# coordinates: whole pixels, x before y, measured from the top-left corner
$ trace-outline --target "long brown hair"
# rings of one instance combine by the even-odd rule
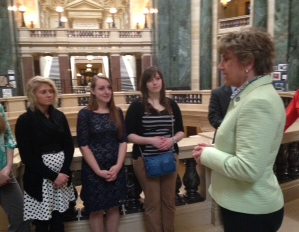
[[[120,117],[118,106],[117,108],[114,101],[114,98],[113,89],[111,89],[112,93],[111,98],[107,105],[108,105],[109,111],[109,120],[115,122],[116,122],[118,129],[118,137],[120,140],[123,136],[124,128],[124,126]],[[98,103],[96,98],[94,94],[91,91],[89,102],[87,106],[87,109],[94,111],[98,109]],[[112,85],[110,79],[106,77],[96,75],[92,78],[90,88],[95,91],[96,83],[99,79],[106,80],[112,88]]]
[[[160,93],[160,98],[159,100],[161,105],[166,108],[167,113],[172,114],[172,108],[171,108],[169,99],[166,96],[166,90],[164,78],[160,70],[159,70],[155,67],[150,67],[146,69],[143,71],[140,82],[140,89],[142,96],[142,102],[145,108],[147,113],[149,113],[149,110],[154,108],[148,102],[149,95],[147,87],[147,82],[149,82],[151,78],[155,77],[157,73],[159,75],[162,81],[162,87]]]

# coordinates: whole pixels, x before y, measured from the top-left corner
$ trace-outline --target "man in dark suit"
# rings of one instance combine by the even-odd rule
[[[214,135],[213,142],[214,142],[215,135],[218,127],[219,127],[223,120],[228,108],[231,99],[230,98],[232,94],[233,90],[231,89],[235,88],[230,86],[224,85],[221,86],[212,90],[209,105],[208,119],[210,123],[215,129],[216,130]]]

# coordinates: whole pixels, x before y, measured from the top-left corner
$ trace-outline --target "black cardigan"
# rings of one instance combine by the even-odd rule
[[[63,166],[60,172],[69,175],[71,181],[71,174],[70,167],[74,152],[74,146],[73,141],[67,120],[64,114],[60,111],[52,107],[50,109],[50,118],[51,122],[47,123],[46,118],[40,111],[33,111],[29,109],[24,114],[20,115],[16,123],[15,132],[16,138],[21,159],[25,166],[25,171],[23,177],[24,189],[27,193],[38,201],[42,201],[42,185],[44,177],[53,181],[57,178],[58,174],[45,166],[42,160],[42,154],[49,152],[58,152],[59,149],[64,151],[65,158]],[[47,131],[48,124],[55,129]]]
[[[131,103],[126,113],[125,119],[126,125],[127,135],[134,134],[141,135],[143,134],[142,127],[143,129],[142,122],[142,116],[144,115],[145,109],[141,101],[141,98],[138,98]],[[175,134],[180,131],[184,132],[183,122],[181,113],[180,109],[178,105],[174,100],[170,99],[169,98],[171,108],[172,108],[174,119],[175,117],[174,130],[174,134]],[[136,159],[141,155],[140,151],[139,146],[134,144],[132,154],[133,152],[133,158]],[[177,153],[179,153],[179,149],[177,143],[173,145],[176,152]]]

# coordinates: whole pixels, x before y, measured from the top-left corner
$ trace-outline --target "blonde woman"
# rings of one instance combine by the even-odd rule
[[[70,166],[72,161],[74,150],[74,146],[68,123],[64,114],[55,108],[57,101],[57,90],[54,82],[47,78],[37,76],[28,81],[27,88],[27,94],[29,105],[27,111],[18,118],[15,133],[22,162],[25,164],[25,170],[23,178],[25,194],[24,197],[24,220],[35,220],[36,232],[46,232],[48,231],[63,232],[64,228],[62,214],[69,208],[69,202],[75,200],[74,190],[71,184],[71,177]]]

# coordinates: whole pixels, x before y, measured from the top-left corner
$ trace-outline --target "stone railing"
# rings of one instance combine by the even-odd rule
[[[201,91],[167,91],[167,96],[175,100],[179,105],[181,109],[183,117],[183,122],[185,127],[196,127],[196,132],[209,131],[213,130],[207,119],[207,108],[210,96],[210,90],[203,90]],[[64,94],[59,96],[59,109],[64,112],[68,120],[73,135],[76,136],[76,124],[78,111],[85,106],[86,106],[89,100],[90,94],[84,93],[80,94]],[[26,97],[13,97],[11,98],[4,98],[0,99],[0,103],[3,105],[13,131],[14,131],[15,124],[18,117],[21,113],[25,112],[27,101]],[[115,102],[125,113],[132,100],[140,96],[140,92],[114,92],[114,98]]]
[[[185,130],[187,136],[192,135],[196,135],[202,132],[208,132],[214,130],[209,123],[207,119],[209,98],[210,98],[210,93],[209,89],[204,91],[167,91],[167,96],[175,100],[179,105],[182,113]],[[298,148],[296,130],[288,133],[287,141],[285,138],[278,155],[275,170],[277,173],[278,179],[282,182],[291,180],[299,177],[298,164]],[[59,109],[64,112],[68,120],[71,130],[73,136],[76,136],[77,113],[80,109],[87,105],[90,95],[88,94],[67,94],[59,96]],[[25,111],[27,101],[26,97],[13,97],[11,98],[2,98],[0,102],[4,107],[13,132],[14,130],[16,121],[19,115]],[[140,96],[140,92],[115,92],[114,94],[115,102],[125,113],[130,103],[136,98]],[[279,92],[285,106],[287,106],[292,98],[294,92]],[[296,138],[293,142],[290,140]]]
[[[208,107],[210,96],[210,90],[186,91],[172,91],[167,91],[167,96],[173,99],[178,103],[182,113],[183,121],[186,131],[192,130],[194,132],[187,133],[187,135],[193,135],[202,132],[206,132],[214,130],[209,123],[207,118],[208,112]],[[84,93],[78,94],[64,94],[59,96],[59,109],[64,112],[68,120],[73,136],[76,136],[76,124],[78,111],[85,106],[86,106],[89,100],[90,94]],[[3,105],[13,131],[14,131],[15,124],[18,117],[21,113],[25,112],[27,101],[27,97],[13,97],[9,98],[1,98],[0,103]],[[115,102],[125,113],[130,103],[136,98],[140,96],[140,92],[115,92],[114,95]],[[280,95],[286,107],[290,101],[294,93],[292,92],[279,92]]]
[[[176,188],[176,204],[178,206],[178,211],[183,210],[189,224],[195,223],[193,218],[194,210],[207,210],[201,213],[205,215],[205,223],[219,224],[219,212],[217,206],[212,201],[207,191],[210,181],[210,171],[204,167],[197,165],[191,155],[194,146],[200,142],[204,142],[211,143],[214,131],[196,134],[198,135],[185,138],[179,142],[180,151],[179,158],[181,162]],[[298,146],[299,136],[299,120],[285,133],[280,150],[278,154],[274,169],[283,189],[288,195],[286,199],[290,199],[296,197],[290,189],[294,188],[289,181],[298,178],[299,174],[298,170],[299,166]],[[207,108],[211,91],[168,91],[167,96],[177,100],[182,112],[185,124],[186,117],[189,125],[200,125],[197,121],[207,117]],[[129,143],[125,163],[127,176],[128,190],[127,195],[128,199],[124,204],[121,211],[122,214],[135,215],[143,210],[141,189],[133,171],[131,156],[132,144]],[[75,124],[77,116],[78,110],[85,105],[90,95],[82,94],[60,95],[61,110],[66,114],[70,124]],[[1,103],[4,104],[9,119],[12,124],[17,114],[25,110],[26,97],[18,97],[20,98],[1,99]],[[125,110],[131,101],[139,96],[139,92],[119,92],[114,93],[116,103]],[[82,156],[78,148],[76,148],[73,162],[71,168],[74,173],[74,185],[81,185],[80,176]],[[75,207],[76,202],[70,208],[66,217],[67,221],[79,220],[87,218],[83,209]],[[15,151],[14,166],[15,173],[22,186],[21,180],[23,169],[18,155],[18,151]],[[130,219],[130,224],[141,227],[140,231],[145,231],[143,220],[139,218],[139,213],[135,221]],[[284,92],[280,94],[286,106],[294,94]],[[83,97],[85,104],[79,105]],[[194,104],[194,99],[200,103]],[[193,116],[196,120],[192,121]],[[12,112],[10,110],[19,110]],[[120,231],[129,231],[121,229]]]
[[[218,21],[218,33],[219,35],[233,31],[238,30],[242,27],[250,27],[250,16],[248,15],[244,15],[246,16],[242,16],[229,18],[222,19]]]
[[[50,29],[39,29],[23,28],[18,28],[19,36],[19,43],[22,54],[36,52],[44,53],[47,52],[53,52],[58,54],[63,53],[75,53],[82,52],[86,53],[86,47],[100,53],[123,52],[129,53],[136,52],[150,53],[152,42],[150,29],[138,30],[137,29],[125,30],[113,29],[109,30],[75,29],[68,29],[64,28]]]
[[[201,180],[200,176],[204,177],[205,168],[203,166],[199,171],[202,175],[198,175],[196,164],[193,159],[191,155],[193,149],[195,145],[201,142],[211,143],[213,136],[213,132],[206,132],[195,137],[191,137],[182,139],[178,144],[180,149],[179,155],[179,159],[184,161],[185,170],[178,170],[182,175],[178,174],[176,189],[176,205],[182,205],[194,203],[203,201],[207,195],[205,185],[200,186]],[[126,170],[127,176],[128,188],[128,200],[126,204],[126,212],[129,213],[139,212],[142,211],[142,205],[140,201],[140,195],[142,191],[136,178],[133,170],[131,154],[132,150],[132,144],[128,144],[127,153],[125,161]],[[81,166],[82,156],[78,148],[76,147],[73,161],[70,169],[74,172],[81,172]],[[184,190],[182,192],[182,186],[184,186]],[[204,182],[206,180],[202,180]]]
[[[176,195],[175,199],[178,212],[183,211],[186,217],[184,221],[191,224],[200,223],[219,225],[220,223],[219,208],[214,203],[207,191],[207,188],[210,184],[210,170],[203,166],[197,165],[191,155],[194,146],[201,142],[210,143],[213,137],[213,132],[205,132],[191,137],[182,139],[179,143],[180,151],[179,155],[180,163],[180,169],[177,176]],[[122,225],[125,218],[130,218],[129,223],[131,227],[138,227],[141,232],[145,231],[143,218],[139,212],[143,212],[143,202],[144,200],[141,188],[134,173],[133,169],[131,156],[132,148],[132,144],[128,144],[127,153],[125,161],[127,186],[127,201],[123,203],[123,207],[121,207],[120,212],[122,215],[120,232],[125,232],[130,231],[126,226]],[[284,136],[281,147],[286,147],[287,151],[282,154],[279,153],[274,169],[278,175],[277,170],[280,170],[279,165],[280,156],[287,157],[289,156],[288,150],[298,154],[298,147],[294,149],[294,144],[298,145],[299,137],[299,121],[297,121]],[[82,221],[79,223],[81,227],[88,228],[88,222],[84,223],[87,216],[84,212],[84,207],[77,207],[74,201],[65,216],[65,221]],[[71,168],[73,172],[73,183],[76,187],[81,185],[81,181],[80,177],[82,156],[78,148],[76,148]],[[298,182],[295,181],[293,185],[289,182],[285,185],[285,180],[281,183],[281,187],[284,193],[286,202],[299,196],[298,194],[293,194],[296,190],[298,193]],[[20,161],[17,150],[14,160],[14,171],[22,187],[22,180],[23,166]],[[197,221],[191,216],[196,212],[204,215],[203,219]],[[73,231],[77,225],[71,223],[69,231]],[[297,156],[296,166],[298,171],[298,155]],[[176,215],[177,218],[182,216]],[[289,169],[285,169],[287,173]],[[80,197],[80,192],[77,193]],[[126,229],[121,228],[126,227]],[[287,179],[291,180],[292,178]]]

